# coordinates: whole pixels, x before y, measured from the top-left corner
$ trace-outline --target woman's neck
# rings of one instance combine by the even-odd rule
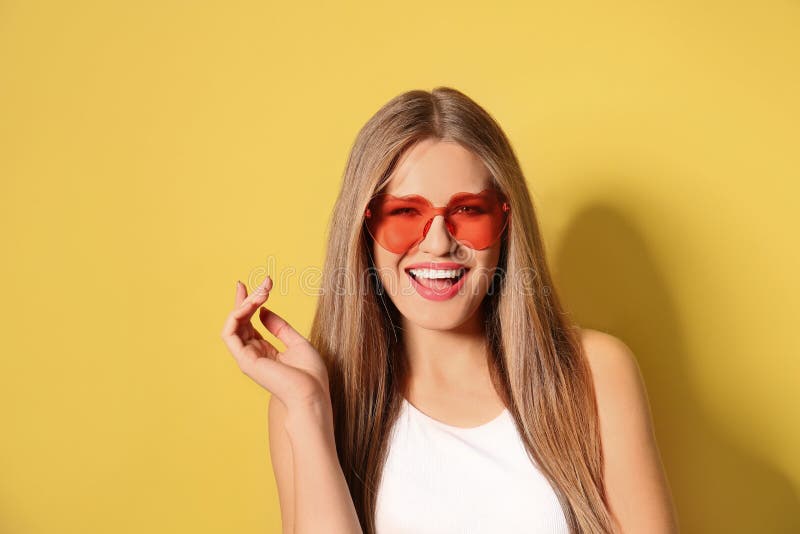
[[[441,390],[460,391],[485,389],[486,385],[491,383],[489,368],[489,349],[487,344],[482,315],[479,309],[469,320],[454,330],[427,330],[404,319],[403,338],[409,373],[409,388],[416,390],[430,391]]]

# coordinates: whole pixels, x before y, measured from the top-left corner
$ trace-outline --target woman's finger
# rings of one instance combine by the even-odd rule
[[[233,355],[240,369],[248,375],[252,377],[254,372],[256,363],[259,360],[270,360],[270,363],[277,364],[270,358],[264,358],[260,356],[260,348],[259,350],[260,341],[252,341],[243,345],[241,349],[233,353]],[[262,365],[270,365],[268,363]]]
[[[227,317],[221,333],[221,337],[232,354],[236,357],[245,347],[245,343],[251,339],[263,339],[259,332],[249,323],[249,319],[256,307],[267,300],[272,284],[271,277],[267,276],[263,282],[255,289],[252,295],[247,296],[246,286],[237,280],[236,297],[237,306]],[[237,331],[244,325],[249,326],[248,335],[243,339]]]
[[[281,317],[273,311],[266,308],[261,308],[259,315],[260,320],[269,331],[285,344],[287,348],[290,347],[308,343],[308,341]]]
[[[265,302],[268,297],[272,284],[271,278],[268,276],[262,284],[251,295],[246,297],[228,316],[222,330],[222,336],[225,337],[235,334],[245,317],[251,317],[256,307]],[[242,292],[246,296],[246,288],[237,288],[237,301]]]
[[[252,294],[246,297],[237,308],[235,308],[232,314],[237,320],[247,316],[251,316],[257,307],[263,304],[268,298],[273,285],[271,277],[267,276],[264,281],[254,290]]]
[[[243,349],[244,343],[236,332],[237,322],[229,314],[222,332],[221,337],[226,346],[234,356]]]
[[[268,348],[265,347],[269,354],[271,358],[276,358],[279,351],[268,341],[261,336],[260,336],[264,343],[270,347]],[[268,308],[261,307],[259,310],[259,318],[263,325],[264,323],[264,318],[269,312]]]
[[[252,340],[261,341],[264,339],[261,333],[256,329],[253,326],[247,318],[236,320],[233,316],[233,311],[226,320],[221,336],[232,353],[241,350],[242,346]]]
[[[268,358],[272,359],[276,359],[279,353],[276,347],[275,347],[268,341],[264,339],[258,339],[257,341]]]
[[[241,304],[243,300],[247,297],[247,291],[245,285],[241,281],[237,280],[235,296],[234,308],[238,308]]]

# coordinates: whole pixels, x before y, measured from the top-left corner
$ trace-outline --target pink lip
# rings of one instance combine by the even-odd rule
[[[424,298],[434,301],[442,301],[451,299],[457,294],[460,288],[464,285],[466,277],[469,275],[470,269],[466,267],[462,264],[450,262],[426,262],[413,264],[405,268],[406,273],[417,293]],[[416,281],[407,270],[414,269],[424,269],[465,269],[466,271],[462,276],[457,283],[442,291],[438,291],[432,288],[424,286]]]

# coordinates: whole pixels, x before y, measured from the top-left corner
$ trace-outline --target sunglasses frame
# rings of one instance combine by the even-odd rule
[[[397,196],[387,193],[379,193],[371,197],[364,211],[364,224],[370,236],[383,247],[384,245],[377,240],[370,229],[366,221],[372,217],[372,212],[371,207],[376,199],[383,197],[391,197],[398,200],[408,199],[417,197],[423,199],[430,206],[430,210],[429,214],[432,214],[423,227],[422,234],[419,239],[416,240],[407,248],[410,249],[424,239],[428,232],[434,218],[440,215],[444,216],[446,225],[448,232],[453,239],[461,243],[455,236],[450,222],[447,217],[448,212],[451,208],[451,203],[460,196],[465,196],[469,198],[482,195],[488,192],[494,193],[497,197],[497,201],[504,215],[503,224],[497,235],[490,244],[478,250],[483,250],[496,242],[503,234],[508,225],[511,207],[504,194],[495,188],[487,188],[477,193],[467,192],[457,192],[452,195],[445,206],[434,206],[432,202],[427,198],[418,194],[412,194],[401,196]]]

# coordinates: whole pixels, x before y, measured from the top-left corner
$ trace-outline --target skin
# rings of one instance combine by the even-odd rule
[[[284,534],[301,534],[321,532],[356,534],[362,532],[336,453],[327,373],[322,359],[310,343],[282,318],[264,306],[273,284],[269,277],[250,296],[242,283],[237,283],[234,308],[227,317],[221,336],[243,373],[270,392],[268,425],[271,459],[278,488]],[[401,314],[411,376],[406,398],[423,412],[451,426],[474,427],[494,419],[505,406],[491,384],[480,307],[499,257],[500,242],[480,252],[464,248],[449,235],[440,216],[435,218],[425,239],[404,254],[394,254],[375,244],[373,257],[383,284]],[[622,341],[606,333],[583,328],[581,340],[591,369],[597,398],[604,457],[604,472],[611,511],[620,533],[678,533],[677,518],[656,443],[645,387],[634,355]],[[478,192],[491,184],[489,172],[477,157],[456,143],[427,139],[405,153],[386,189],[396,195],[419,194],[442,206],[456,191]],[[414,291],[404,269],[408,264],[431,261],[456,261],[472,268],[461,293],[446,301],[428,301]],[[249,322],[257,309],[262,325],[287,346],[281,353],[262,336]]]

